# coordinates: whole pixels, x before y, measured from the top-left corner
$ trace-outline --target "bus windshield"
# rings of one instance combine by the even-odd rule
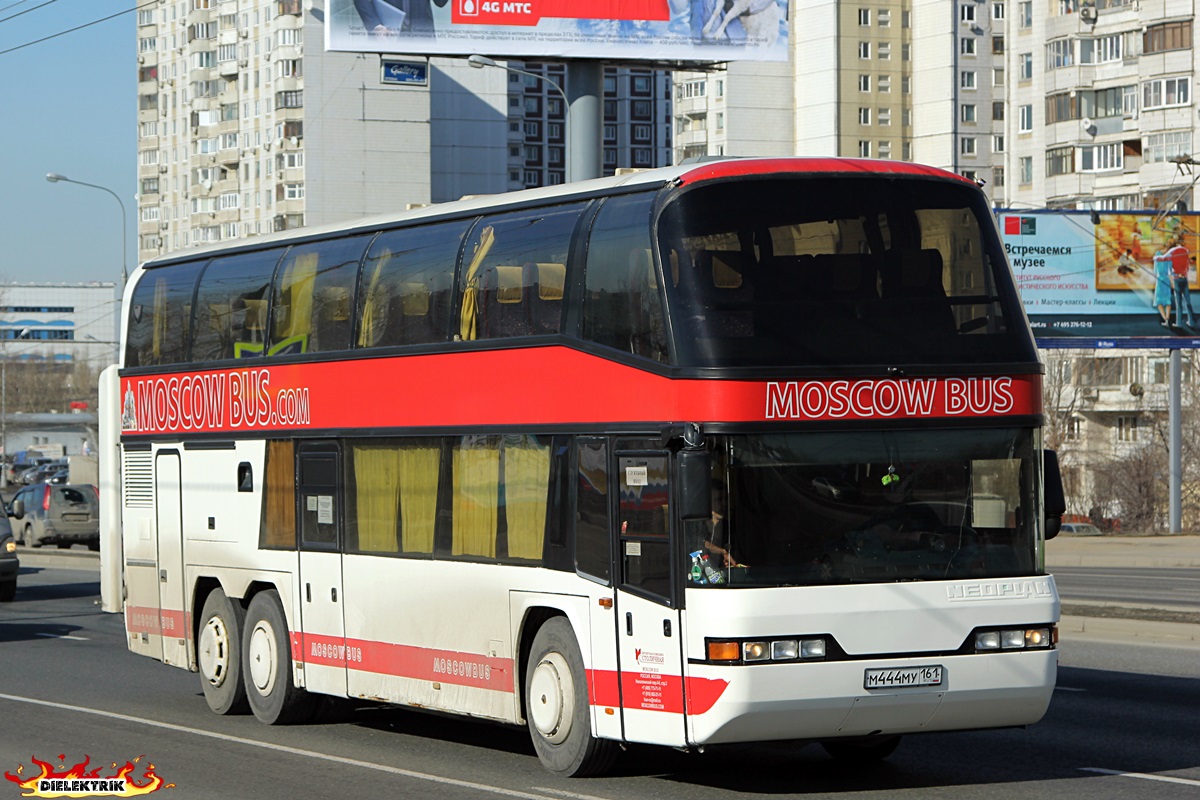
[[[689,571],[689,586],[767,586],[847,584],[924,580],[1012,577],[1037,574],[1036,490],[1040,466],[1032,430],[1011,428],[986,430],[793,433],[720,437],[713,521],[687,522],[688,553],[699,553],[713,568],[725,567],[719,581],[699,580]]]
[[[840,175],[757,179],[717,182],[685,191],[665,206],[657,230],[677,364],[698,367],[780,367],[1031,362],[1037,359],[1001,245],[982,195],[966,184],[878,176],[850,177]]]

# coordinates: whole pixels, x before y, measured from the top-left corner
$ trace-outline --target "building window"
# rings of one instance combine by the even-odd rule
[[[1143,99],[1142,106],[1143,110],[1187,105],[1190,101],[1189,92],[1189,78],[1173,78],[1157,79],[1143,83]]]
[[[870,59],[871,55],[871,46],[870,42],[858,42],[858,55],[860,59]]]
[[[1060,39],[1046,43],[1046,50],[1047,56],[1046,67],[1049,70],[1067,67],[1073,64],[1073,54],[1072,41],[1069,39]]]
[[[1005,186],[1005,171],[1003,167],[993,167],[993,182],[996,187],[1001,187]]]
[[[997,153],[1001,153],[1005,152],[1005,137],[1001,134],[997,134],[993,136],[993,152]]]
[[[974,2],[964,2],[960,7],[960,21],[964,23],[974,23],[976,19],[975,6]]]
[[[858,110],[858,120],[860,125],[871,125],[871,109],[867,107],[860,107]]]
[[[911,142],[906,141],[902,143],[902,160],[907,161],[912,161],[912,147]]]
[[[870,92],[871,88],[871,75],[858,75],[858,87],[860,92]]]
[[[1070,146],[1047,149],[1046,154],[1046,173],[1048,177],[1075,173],[1075,149]]]
[[[859,140],[858,145],[858,156],[864,158],[869,158],[871,155],[871,142],[868,140]]]
[[[880,42],[877,49],[878,60],[890,60],[890,42]]]
[[[992,82],[993,86],[1000,87],[1005,85],[1005,67],[995,67],[993,70]]]
[[[1078,102],[1079,92],[1062,92],[1046,97],[1046,124],[1051,124],[1063,121],[1079,119],[1079,106]]]
[[[1027,29],[1032,27],[1033,10],[1032,7],[1032,0],[1022,0],[1018,5],[1018,27],[1022,29]]]
[[[891,142],[888,140],[880,140],[878,143],[878,157],[882,159],[891,159]]]
[[[277,92],[276,97],[275,106],[277,109],[282,108],[299,108],[303,107],[303,90],[292,90],[290,91]]]
[[[975,156],[977,153],[977,137],[962,137],[960,140],[960,153],[965,156]]]
[[[1028,80],[1032,79],[1033,71],[1033,66],[1032,53],[1020,53],[1018,57],[1019,72],[1018,74],[1019,80]]]
[[[998,55],[1005,53],[1005,43],[1003,35],[996,35],[992,37],[992,53]]]
[[[891,89],[891,75],[880,75],[877,83],[879,93],[890,93]]]
[[[1143,37],[1143,53],[1152,53],[1176,50],[1190,49],[1192,45],[1192,20],[1185,20],[1146,27]]]
[[[877,124],[881,126],[890,126],[891,122],[891,117],[890,108],[884,107],[880,107],[877,111],[877,117],[876,115]]]
[[[1119,442],[1134,442],[1138,441],[1138,418],[1134,416],[1130,416],[1122,415],[1117,418],[1117,436]]]
[[[962,104],[960,111],[960,120],[965,123],[976,123],[977,119],[976,104]]]
[[[1189,155],[1191,151],[1191,131],[1176,131],[1164,133],[1146,135],[1143,145],[1143,155],[1144,163],[1162,163],[1176,157]]]
[[[992,7],[992,18],[995,20],[1003,20],[1005,17],[1005,6],[1004,2],[993,2]]]
[[[1123,146],[1120,142],[1100,145],[1081,147],[1080,152],[1080,169],[1084,172],[1116,171],[1123,169]]]
[[[1082,431],[1083,417],[1073,416],[1067,420],[1065,439],[1072,441],[1077,441],[1081,439]]]
[[[1097,64],[1122,60],[1122,34],[1116,34],[1093,39],[1080,39],[1080,47],[1079,60],[1080,64]]]
[[[1005,117],[1005,111],[1006,105],[1004,101],[994,101],[992,104],[992,117],[993,121],[1002,121]]]
[[[858,15],[858,22],[859,26],[868,27],[870,26],[870,18],[871,14],[870,9],[859,8],[857,13]]]
[[[960,86],[965,89],[974,89],[977,87],[976,74],[975,70],[968,70],[960,72]]]
[[[901,93],[905,95],[911,94],[911,76],[902,76],[901,81]]]
[[[960,39],[960,53],[963,55],[976,55],[976,40],[972,37],[964,37]]]
[[[879,9],[876,14],[876,20],[878,27],[885,28],[890,27],[890,10],[886,9]]]
[[[1021,185],[1028,185],[1032,183],[1033,179],[1033,160],[1032,156],[1025,156],[1018,159],[1019,175],[1019,181]]]

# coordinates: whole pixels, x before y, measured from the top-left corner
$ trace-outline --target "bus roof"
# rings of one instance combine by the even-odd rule
[[[256,249],[285,242],[321,238],[329,234],[372,230],[420,220],[462,215],[554,200],[569,200],[576,197],[608,193],[630,188],[675,182],[680,185],[745,176],[824,174],[840,174],[864,176],[903,176],[948,179],[972,183],[962,176],[934,167],[892,160],[821,157],[782,157],[778,158],[727,158],[640,171],[549,187],[528,189],[502,194],[467,196],[459,200],[430,205],[395,213],[352,219],[324,225],[299,228],[243,239],[177,251],[146,261],[142,267],[151,268],[242,249]]]

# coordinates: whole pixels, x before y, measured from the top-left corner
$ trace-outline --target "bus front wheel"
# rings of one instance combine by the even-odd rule
[[[219,714],[245,713],[249,708],[242,675],[241,654],[241,638],[246,613],[239,603],[230,601],[218,587],[207,596],[203,607],[198,637],[197,658],[205,698],[211,710]]]
[[[268,724],[287,724],[307,721],[315,709],[315,697],[294,684],[288,630],[281,602],[276,591],[266,590],[255,595],[247,609],[242,642],[243,672],[246,692],[251,710],[259,720]]]
[[[592,736],[586,676],[580,650],[569,622],[564,617],[554,617],[544,623],[535,636],[525,674],[526,717],[535,749],[541,762],[550,771],[567,776],[599,775],[611,766],[616,757],[616,742],[596,738]]]

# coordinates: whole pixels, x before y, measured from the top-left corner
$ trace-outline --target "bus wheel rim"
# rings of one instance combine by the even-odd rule
[[[206,681],[214,687],[220,687],[224,682],[229,670],[229,661],[230,645],[227,629],[222,618],[215,616],[209,619],[201,632],[199,661],[202,673]]]
[[[260,694],[269,694],[275,682],[278,660],[274,630],[267,620],[258,620],[252,630],[249,643],[249,671],[253,685]]]
[[[569,666],[563,656],[557,653],[549,653],[536,665],[530,681],[529,712],[535,728],[544,739],[552,744],[562,744],[570,734],[574,708],[574,685]]]

